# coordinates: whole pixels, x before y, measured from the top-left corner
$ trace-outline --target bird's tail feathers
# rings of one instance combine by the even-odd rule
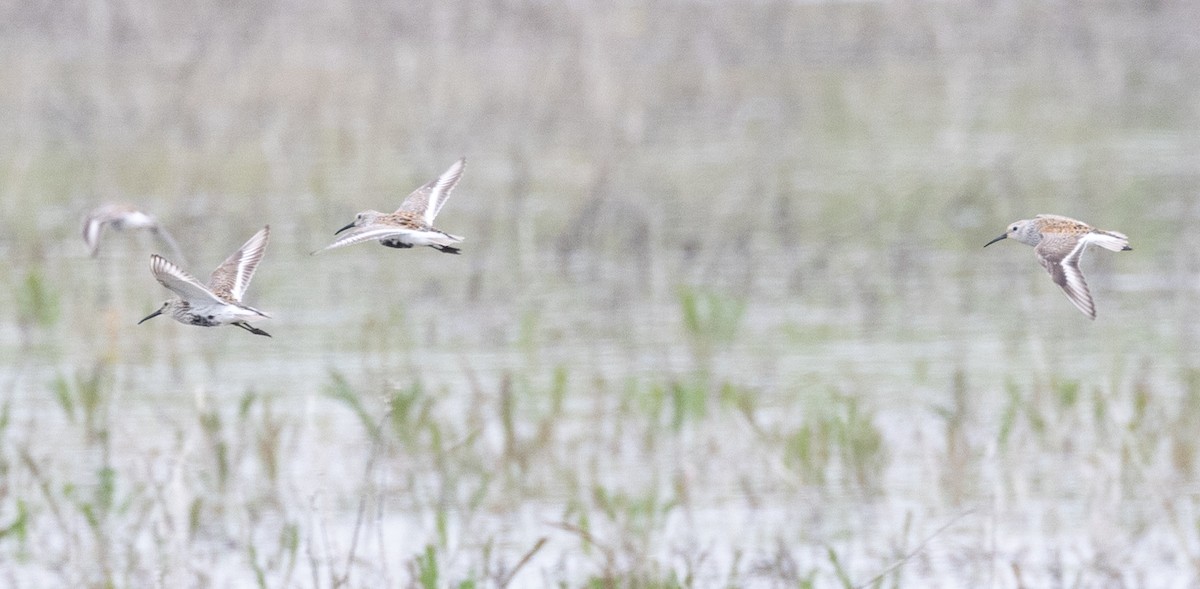
[[[463,237],[443,232],[438,231],[439,235],[435,238],[430,239],[430,241],[438,245],[449,246],[463,241]]]
[[[1092,234],[1091,243],[1112,251],[1127,251],[1132,249],[1129,245],[1129,241],[1127,236],[1121,233],[1113,231],[1098,231]]]

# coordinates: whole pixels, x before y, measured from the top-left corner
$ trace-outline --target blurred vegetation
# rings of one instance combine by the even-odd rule
[[[0,328],[0,577],[20,586],[577,586],[616,587],[793,586],[1186,585],[1196,578],[1200,330],[1196,329],[1200,110],[1200,6],[1180,0],[1097,4],[1006,0],[959,2],[430,2],[65,3],[0,1],[0,254],[0,285],[11,299]],[[172,229],[202,277],[254,228],[271,222],[274,237],[247,301],[275,315],[272,341],[159,321],[135,324],[166,295],[144,267],[153,239],[110,230],[98,259],[88,259],[78,237],[81,214],[113,199],[144,205]],[[467,237],[461,257],[360,245],[310,258],[357,210],[390,208],[462,154],[468,170],[437,225]],[[1089,254],[1084,263],[1100,318],[1082,319],[1021,245],[979,249],[1009,221],[1048,211],[1130,234],[1134,252]]]

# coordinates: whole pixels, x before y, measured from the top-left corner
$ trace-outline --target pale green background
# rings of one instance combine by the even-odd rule
[[[1200,194],[1200,7],[1190,2],[473,2],[8,2],[0,10],[0,302],[0,585],[81,587],[288,586],[862,586],[882,574],[882,587],[1188,587],[1199,582],[1200,349],[1197,337]],[[84,213],[110,200],[134,203],[157,215],[181,241],[192,273],[204,275],[264,223],[273,237],[246,301],[274,315],[263,339],[232,328],[200,329],[161,319],[134,325],[168,296],[146,267],[156,243],[144,233],[106,234],[98,259],[89,259],[78,232]],[[468,168],[437,226],[465,237],[462,256],[361,245],[309,257],[362,208],[387,209],[465,154]],[[981,249],[1011,221],[1045,211],[1129,234],[1134,252],[1091,251],[1083,261],[1099,314],[1090,322],[1054,287],[1028,247],[1010,241]]]

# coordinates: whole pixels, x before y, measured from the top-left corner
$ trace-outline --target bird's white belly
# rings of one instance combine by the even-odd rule
[[[422,231],[409,231],[400,234],[392,235],[382,240],[387,242],[400,243],[415,246],[425,246],[434,244],[437,234],[432,232]]]
[[[240,321],[246,321],[261,318],[261,316],[243,308],[231,305],[194,305],[184,313],[182,317],[176,317],[181,323],[204,326],[218,326]]]
[[[448,246],[460,242],[461,238],[436,230],[409,230],[399,233],[380,239],[381,243],[390,247],[433,246]]]

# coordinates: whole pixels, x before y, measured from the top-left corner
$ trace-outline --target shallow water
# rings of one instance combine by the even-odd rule
[[[1180,401],[1179,375],[1193,353],[1172,347],[1189,337],[1187,323],[1128,330],[1129,317],[1152,316],[1135,293],[1109,287],[1113,275],[1138,284],[1137,264],[1117,257],[1089,268],[1102,317],[1090,324],[1042,276],[1028,249],[909,252],[920,280],[878,276],[878,300],[855,292],[843,301],[817,282],[816,305],[780,281],[764,277],[739,288],[746,310],[732,340],[712,343],[711,357],[700,357],[685,327],[676,294],[641,293],[614,301],[592,282],[549,277],[497,300],[473,301],[453,284],[454,266],[468,259],[363,246],[313,261],[284,232],[271,245],[251,300],[277,317],[262,325],[275,337],[258,339],[231,329],[198,329],[162,320],[133,324],[164,295],[143,267],[137,236],[112,234],[101,260],[65,256],[59,271],[92,280],[117,272],[108,306],[83,299],[63,302],[64,318],[50,330],[33,332],[25,346],[10,328],[4,346],[20,362],[6,370],[12,418],[10,445],[51,435],[55,445],[30,447],[47,464],[42,476],[89,486],[78,464],[107,464],[118,472],[131,504],[146,501],[151,512],[206,495],[216,516],[171,553],[153,542],[140,548],[152,561],[225,563],[234,569],[205,579],[213,585],[242,582],[236,564],[248,545],[274,545],[281,526],[298,525],[317,568],[337,566],[352,537],[360,498],[370,513],[361,528],[362,584],[393,581],[410,574],[377,561],[438,546],[447,579],[482,576],[482,553],[510,565],[543,537],[550,539],[521,577],[531,585],[651,566],[688,571],[702,587],[733,576],[747,582],[827,569],[831,547],[854,579],[869,579],[946,523],[899,578],[910,583],[1009,583],[1009,562],[1020,563],[1024,582],[1041,583],[1059,569],[1095,576],[1114,552],[1126,559],[1113,570],[1184,571],[1186,564],[1162,504],[1196,482],[1148,455],[1134,467],[1123,457],[1134,420],[1124,398],[1140,387],[1152,388],[1164,412]],[[789,461],[786,438],[822,415],[845,413],[847,398],[859,404],[881,441],[880,455],[861,473],[845,455],[809,471]],[[376,419],[382,415],[381,397],[419,384],[431,413],[364,475],[370,440],[352,412],[326,395],[333,373],[342,375]],[[47,391],[53,380],[88,373],[96,365],[104,375],[102,418],[109,443],[88,440]],[[733,385],[744,399],[723,401],[720,392],[701,393],[702,409],[679,416],[653,389],[700,378]],[[976,279],[1012,268],[1025,293],[1016,298],[982,293],[974,304],[955,279],[935,269],[973,266]],[[445,286],[429,295],[403,280],[381,281],[402,297],[348,278],[374,265],[396,268],[421,264]],[[214,483],[213,444],[196,421],[208,411],[221,416],[235,474],[224,484]],[[1061,380],[1113,405],[1103,416],[1036,397],[1055,394]],[[266,483],[254,441],[272,430],[281,435],[276,480]],[[1006,443],[996,439],[1011,403],[1006,387],[1025,397],[1018,411],[1044,411],[1041,423],[1018,416]],[[558,527],[583,516],[610,547],[580,553],[580,535]],[[513,435],[503,425],[503,379],[516,382]],[[794,272],[792,257],[760,257],[757,264],[783,275]],[[149,488],[177,477],[179,498],[152,500]],[[550,409],[554,370],[567,375],[561,409]],[[252,392],[258,399],[245,418],[236,417],[239,400]],[[25,541],[54,545],[60,529]],[[1139,529],[1137,543],[1120,541],[1122,530]],[[20,578],[40,579],[35,558]],[[962,423],[951,437],[948,415],[956,411]],[[98,308],[104,327],[82,324]],[[515,457],[509,435],[530,446]],[[928,279],[946,287],[926,293]],[[434,423],[442,442],[426,437]]]
[[[14,23],[0,75],[7,133],[0,133],[0,283],[10,295],[0,340],[0,574],[14,585],[314,586],[481,585],[753,586],[868,585],[884,574],[884,586],[1189,586],[1195,584],[1200,358],[1197,336],[1197,204],[1194,9],[1099,7],[1063,20],[1019,1],[947,7],[902,3],[504,7],[346,7],[329,21],[357,33],[335,36],[314,21],[251,5],[237,15],[213,8],[210,30],[158,8],[120,27],[50,12]],[[266,222],[273,238],[246,300],[273,315],[263,339],[232,328],[200,329],[161,318],[135,325],[168,296],[148,272],[149,235],[107,233],[98,259],[88,259],[76,225],[90,207],[112,199],[140,202],[171,227],[200,277]],[[437,225],[467,238],[462,256],[361,245],[310,256],[361,208],[386,208],[465,153],[468,170]],[[1005,242],[982,249],[1009,221],[1042,212],[1065,213],[1132,236],[1133,253],[1089,252],[1083,263],[1100,316],[1089,322],[1057,291],[1026,246]]]

